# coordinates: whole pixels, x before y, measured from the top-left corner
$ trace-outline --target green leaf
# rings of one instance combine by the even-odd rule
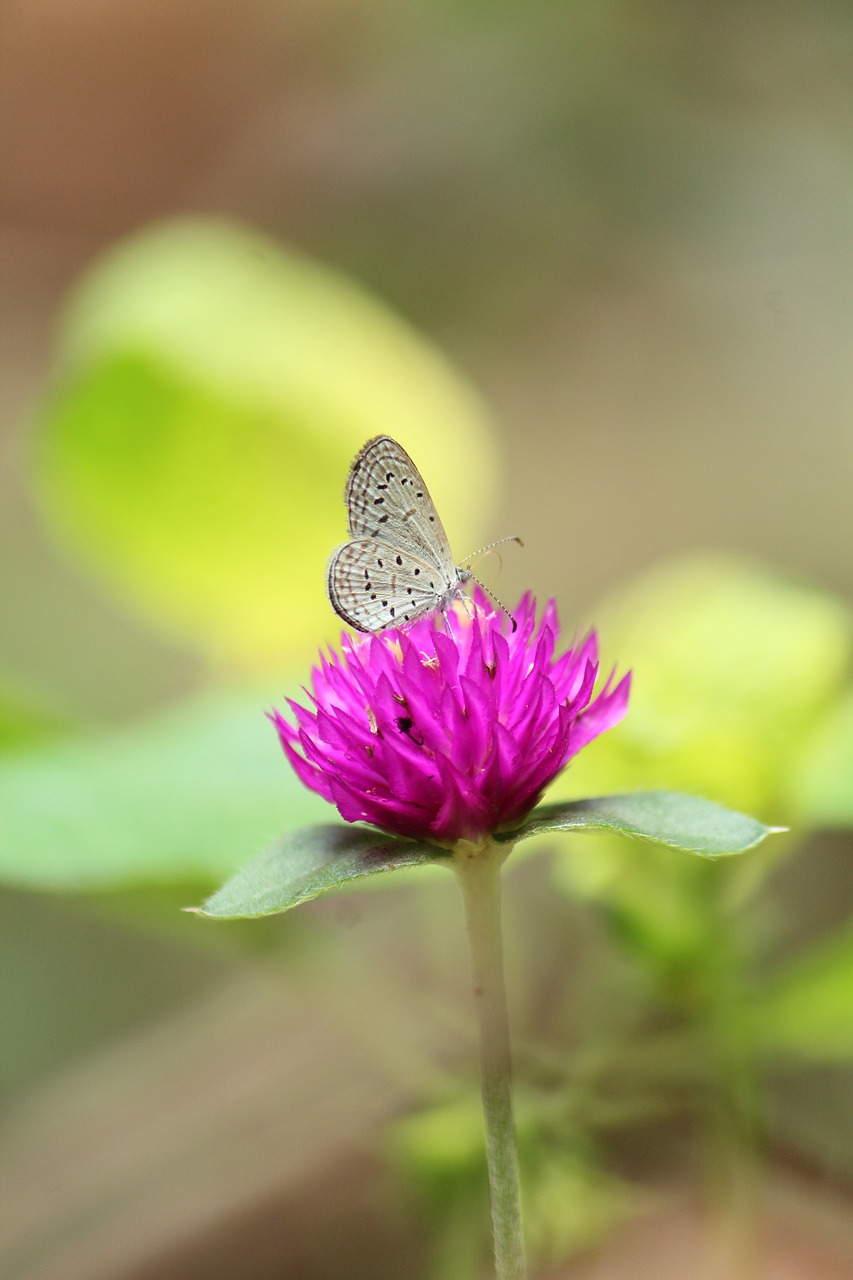
[[[355,283],[253,232],[222,221],[197,219],[169,223],[147,230],[112,249],[80,283],[66,314],[53,386],[37,417],[36,482],[41,509],[65,553],[75,555],[141,616],[215,658],[251,667],[280,662],[336,629],[326,597],[324,568],[332,547],[347,536],[342,494],[349,463],[367,437],[389,431],[414,453],[461,553],[476,545],[480,517],[494,488],[496,450],[490,445],[485,411],[474,393],[426,341]]]
[[[679,850],[708,858],[733,855],[753,847],[775,830],[753,819],[700,798],[673,792],[637,792],[540,806],[521,828],[498,836],[501,841],[517,841],[552,832],[605,829],[658,842]]]
[[[262,713],[271,701],[268,695],[242,692],[203,698],[127,727],[6,757],[0,767],[0,877],[15,885],[54,890],[86,890],[198,880],[212,884],[235,869],[248,850],[261,848],[280,830],[304,825],[330,812],[327,804],[298,781],[282,754],[275,732]]]
[[[823,828],[846,828],[853,825],[853,694],[848,693],[804,745],[802,757],[792,781],[792,792],[795,815],[805,825]]]
[[[853,930],[849,926],[840,933],[820,943],[788,965],[753,999],[749,1011],[752,1032],[757,1044],[765,1050],[825,1061],[849,1059],[853,1054]]]
[[[390,838],[364,828],[329,824],[291,833],[281,838],[239,871],[199,909],[190,909],[201,915],[227,919],[260,917],[284,911],[354,880],[409,867],[447,862],[450,855],[428,845]]]

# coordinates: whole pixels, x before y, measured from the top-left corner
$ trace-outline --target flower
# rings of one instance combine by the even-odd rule
[[[407,626],[357,638],[344,633],[341,652],[322,655],[312,674],[311,708],[288,699],[294,723],[276,711],[270,715],[289,760],[302,782],[334,804],[346,821],[364,821],[396,835],[446,844],[481,840],[521,822],[566,763],[594,738],[620,721],[627,711],[630,673],[615,684],[613,674],[593,698],[599,663],[597,637],[593,630],[577,645],[556,657],[559,627],[555,603],[550,600],[537,623],[535,600],[527,593],[516,610],[517,630],[509,635],[506,616],[495,612],[481,590],[443,615],[434,613]]]

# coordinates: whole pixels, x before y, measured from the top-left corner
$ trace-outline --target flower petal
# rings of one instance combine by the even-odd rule
[[[593,697],[598,674],[598,641],[594,630],[568,651],[558,654],[559,625],[555,603],[550,600],[538,622],[534,598],[526,593],[514,612],[515,630],[477,586],[469,601],[455,605],[447,614],[420,618],[408,627],[366,636],[344,636],[339,653],[320,654],[307,695],[309,706],[288,699],[290,719],[275,712],[270,715],[288,760],[304,783],[334,803],[345,820],[368,822],[402,836],[450,842],[477,838],[523,818],[570,757],[625,716],[631,677],[609,682]]]

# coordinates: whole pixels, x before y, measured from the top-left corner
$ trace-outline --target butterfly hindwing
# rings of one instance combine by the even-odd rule
[[[330,559],[327,579],[330,602],[341,618],[360,631],[373,632],[404,624],[442,607],[448,592],[456,587],[455,567],[452,581],[443,579],[435,568],[412,553],[380,540],[365,537],[355,539],[338,547]]]

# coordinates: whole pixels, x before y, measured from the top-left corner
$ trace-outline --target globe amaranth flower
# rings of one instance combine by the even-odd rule
[[[288,699],[294,722],[275,712],[270,716],[293,768],[306,785],[335,804],[345,821],[363,821],[398,835],[451,845],[460,840],[478,841],[523,819],[558,773],[591,740],[620,721],[627,710],[630,674],[615,683],[612,675],[594,697],[599,665],[596,633],[591,631],[578,645],[558,655],[559,622],[553,600],[537,622],[535,600],[526,594],[516,611],[517,629],[510,635],[506,616],[495,612],[480,590],[445,614],[432,614],[405,627],[367,636],[342,636],[342,653],[323,656],[312,674],[311,708]]]

